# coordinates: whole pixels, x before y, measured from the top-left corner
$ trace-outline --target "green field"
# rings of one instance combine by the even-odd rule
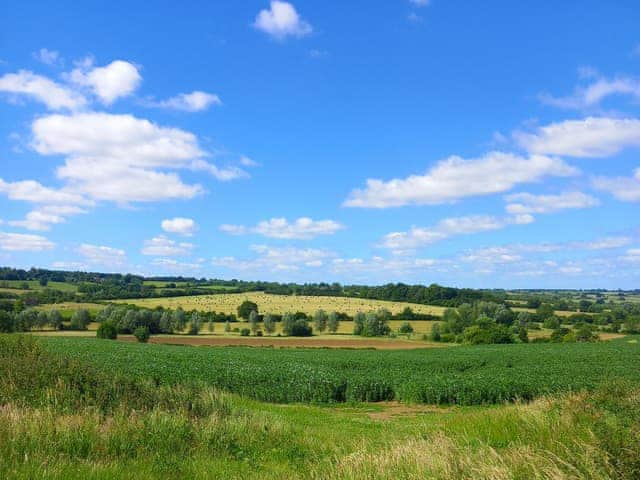
[[[234,347],[206,348],[135,344],[103,341],[93,339],[56,337],[42,339],[48,349],[114,372],[120,372],[141,379],[153,378],[163,383],[200,382],[259,400],[284,403],[399,400],[407,402],[473,405],[534,398],[544,394],[595,388],[606,379],[621,378],[640,385],[640,346],[636,340],[628,337],[608,342],[589,344],[532,344],[461,347],[450,349],[382,351],[279,349]]]
[[[42,290],[48,288],[65,292],[77,292],[77,286],[67,282],[63,282],[49,281],[46,286],[42,286],[39,282],[34,280],[30,281],[6,280],[0,280],[0,289],[19,293]],[[29,288],[27,289],[21,288],[26,284]]]

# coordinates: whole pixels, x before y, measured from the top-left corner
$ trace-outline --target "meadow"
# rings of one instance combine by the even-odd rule
[[[173,309],[181,307],[185,310],[212,311],[230,314],[237,313],[237,308],[245,299],[254,302],[258,305],[260,313],[266,313],[281,314],[299,311],[312,315],[315,311],[322,309],[328,312],[333,311],[346,313],[351,316],[358,312],[365,312],[385,308],[395,314],[399,313],[407,307],[411,308],[415,313],[428,314],[441,316],[445,308],[436,306],[424,305],[402,302],[395,302],[354,298],[348,297],[275,295],[260,292],[248,292],[235,294],[220,294],[124,300],[116,301],[122,303],[126,303],[148,308],[154,308],[158,306]]]
[[[166,385],[189,382],[201,383],[262,401],[285,403],[307,402],[318,403],[361,402],[396,400],[413,403],[477,405],[519,400],[529,400],[546,394],[594,389],[606,379],[620,378],[639,385],[640,346],[634,337],[626,337],[612,341],[587,344],[530,344],[467,346],[450,348],[394,351],[327,349],[280,349],[237,347],[202,348],[103,341],[85,338],[43,337],[42,341],[49,350],[112,372],[118,372],[139,379],[150,379]]]

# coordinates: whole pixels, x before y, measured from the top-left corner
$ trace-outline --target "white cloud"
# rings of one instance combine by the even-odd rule
[[[327,259],[335,258],[335,254],[329,250],[311,248],[303,249],[291,247],[272,247],[264,245],[253,245],[249,248],[258,255],[254,258],[242,260],[234,257],[217,257],[212,259],[213,266],[226,268],[237,271],[267,272],[280,271],[296,271],[305,267],[316,268],[322,266]]]
[[[33,137],[33,148],[42,155],[67,155],[65,164],[57,169],[57,176],[69,182],[67,190],[86,195],[95,200],[108,200],[120,203],[140,201],[153,201],[176,198],[191,198],[203,191],[202,186],[184,184],[176,173],[160,171],[156,169],[178,169],[191,168],[191,163],[205,153],[200,150],[195,135],[179,129],[158,126],[147,120],[137,118],[131,115],[115,115],[104,113],[84,113],[71,115],[50,115],[36,119],[32,125]]]
[[[69,80],[81,86],[87,87],[104,103],[108,105],[112,103],[119,98],[131,95],[138,87],[142,80],[137,67],[130,63],[122,60],[116,60],[103,67],[88,68],[80,67],[73,70],[68,76]]]
[[[345,227],[341,224],[332,220],[316,220],[306,217],[302,217],[290,223],[284,218],[274,218],[260,222],[254,227],[247,227],[239,225],[222,225],[219,230],[234,235],[241,235],[249,233],[255,233],[269,238],[292,239],[311,239],[323,235],[332,235]]]
[[[189,254],[194,247],[194,245],[190,243],[179,243],[170,239],[163,235],[160,235],[149,240],[145,240],[143,249],[141,251],[142,254],[152,256],[166,257],[171,256],[183,256]]]
[[[50,50],[46,48],[42,48],[38,51],[33,53],[33,57],[37,60],[47,65],[56,65],[60,60],[59,52],[54,50]]]
[[[253,25],[256,28],[272,36],[277,39],[283,39],[289,36],[302,37],[311,33],[313,29],[310,24],[303,20],[296,11],[293,5],[287,2],[276,0],[270,1],[270,9],[262,9],[257,16]]]
[[[538,128],[533,133],[516,132],[514,136],[518,144],[533,154],[552,155],[563,155],[575,157],[606,157],[616,154],[625,148],[634,147],[640,147],[640,120],[631,118],[588,117],[581,120],[569,120],[551,124]]]
[[[202,268],[202,263],[198,263],[180,262],[174,259],[166,258],[156,258],[151,261],[151,265],[159,267],[164,271],[168,271],[177,273],[189,271],[197,270]]]
[[[6,74],[0,78],[0,92],[4,92],[16,95],[23,95],[44,103],[51,110],[76,110],[85,106],[87,102],[85,98],[80,94],[57,83],[47,78],[25,70],[20,70],[19,72]]]
[[[640,202],[640,169],[637,169],[634,177],[595,177],[592,181],[593,187],[601,191],[607,192],[614,196],[618,200],[626,202]]]
[[[44,237],[39,235],[23,234],[0,232],[0,250],[11,251],[40,251],[54,249],[55,244]]]
[[[409,250],[429,245],[457,235],[465,235],[501,229],[510,224],[518,224],[531,223],[534,218],[528,215],[523,216],[502,218],[486,215],[474,215],[470,216],[446,218],[431,227],[425,228],[413,227],[407,232],[393,232],[385,235],[379,246],[405,253]]]
[[[506,196],[507,202],[510,202],[506,207],[507,212],[513,214],[531,214],[536,213],[541,214],[554,212],[567,209],[577,209],[593,207],[601,204],[595,197],[576,191],[574,192],[566,192],[556,195],[534,195],[530,193],[518,193]]]
[[[64,270],[70,270],[79,271],[88,269],[88,265],[82,262],[68,261],[54,261],[52,264],[52,268]]]
[[[249,177],[249,175],[246,171],[234,166],[223,167],[219,167],[203,160],[199,159],[191,163],[189,168],[196,171],[205,171],[220,181],[229,181]]]
[[[176,217],[172,219],[166,219],[161,222],[161,228],[166,232],[179,234],[185,236],[192,236],[196,232],[198,228],[195,221],[193,219],[181,217]]]
[[[240,164],[246,167],[255,167],[259,166],[259,163],[244,155],[240,157]]]
[[[6,182],[0,178],[0,193],[5,193],[9,199],[46,204],[70,204],[79,205],[89,203],[83,196],[72,192],[62,190],[58,190],[46,187],[36,181],[31,180],[14,182]]]
[[[408,205],[429,205],[453,202],[466,197],[506,192],[518,184],[538,181],[547,176],[568,176],[576,174],[577,170],[559,159],[536,155],[526,158],[508,153],[492,152],[476,159],[465,159],[455,156],[439,162],[424,175],[413,175],[404,179],[395,179],[388,181],[368,179],[366,188],[353,190],[343,205],[350,207],[386,208]]]
[[[200,91],[194,91],[188,94],[182,93],[174,97],[156,103],[152,103],[153,106],[159,106],[157,107],[194,112],[204,111],[213,105],[221,105],[222,103],[218,95],[208,93]]]
[[[120,266],[124,264],[126,259],[126,254],[124,250],[111,247],[88,244],[84,243],[79,246],[77,252],[91,264],[96,264],[110,266]]]
[[[640,99],[640,80],[634,78],[621,76],[613,79],[599,78],[589,85],[577,87],[572,95],[564,97],[555,97],[547,93],[543,93],[539,97],[542,102],[552,106],[568,109],[584,109],[596,106],[606,98],[615,95],[624,95],[636,100]]]

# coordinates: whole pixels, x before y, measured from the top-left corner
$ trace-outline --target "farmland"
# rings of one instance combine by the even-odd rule
[[[116,342],[103,342],[92,339],[58,337],[43,339],[48,349],[112,372],[121,372],[140,379],[154,378],[166,384],[200,382],[259,400],[279,403],[401,400],[407,402],[473,405],[534,398],[546,394],[596,388],[605,379],[621,378],[634,383],[638,382],[637,372],[640,367],[640,346],[636,340],[627,338],[593,344],[556,345],[552,344],[468,347],[401,351],[285,350],[242,348],[189,348],[165,345],[144,345]]]
[[[422,305],[403,302],[394,302],[344,297],[312,296],[273,295],[260,292],[249,292],[237,294],[220,294],[162,298],[156,298],[125,300],[119,302],[127,303],[148,308],[154,308],[158,306],[173,309],[181,307],[185,310],[212,311],[230,314],[235,313],[238,306],[245,300],[250,300],[257,304],[261,313],[283,314],[287,312],[301,311],[310,315],[320,309],[328,311],[344,312],[351,316],[360,311],[364,312],[381,308],[385,308],[395,314],[408,307],[416,313],[421,313],[435,315],[441,315],[445,308],[436,306]]]

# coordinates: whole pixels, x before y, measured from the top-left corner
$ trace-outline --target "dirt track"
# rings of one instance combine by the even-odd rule
[[[204,346],[243,346],[289,348],[301,347],[308,348],[349,348],[398,349],[435,348],[446,346],[431,343],[403,340],[371,339],[307,338],[254,337],[220,336],[155,336],[150,338],[150,343]],[[134,337],[129,335],[117,338],[124,341],[135,341]]]

